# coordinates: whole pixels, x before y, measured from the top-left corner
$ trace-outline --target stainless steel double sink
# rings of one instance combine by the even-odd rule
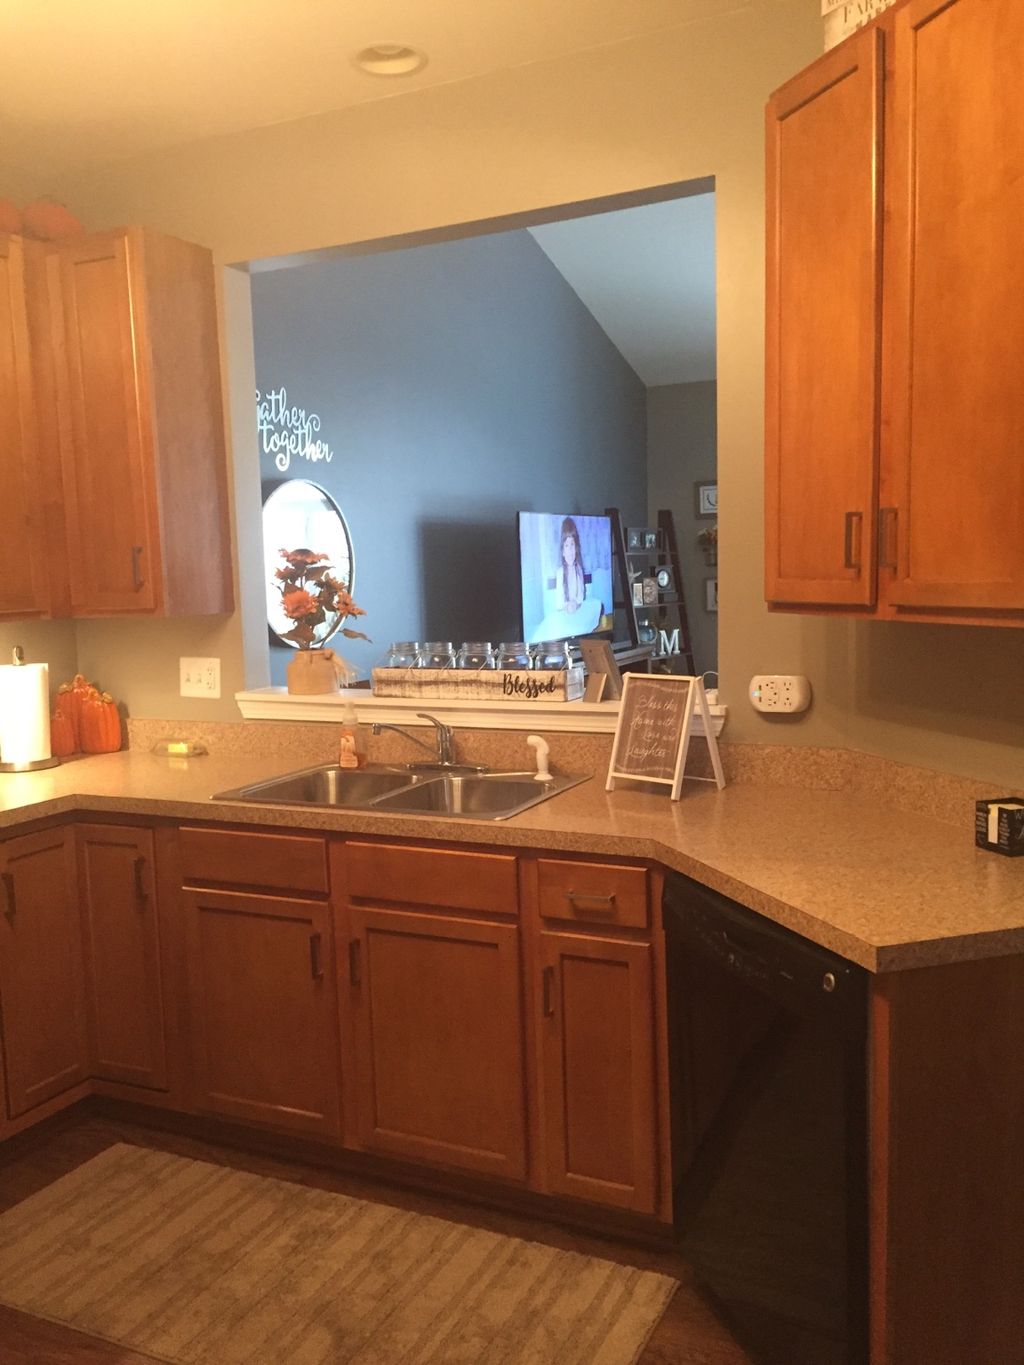
[[[215,794],[213,800],[232,800],[261,804],[367,810],[384,813],[411,814],[491,820],[507,819],[588,779],[584,776],[555,776],[542,780],[529,772],[493,773],[468,770],[410,770],[391,767],[370,767],[354,770],[326,764]]]

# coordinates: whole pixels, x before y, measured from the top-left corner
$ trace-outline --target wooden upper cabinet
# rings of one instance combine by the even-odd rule
[[[229,611],[232,601],[223,426],[212,257],[206,249],[137,228],[89,236],[51,249],[49,267],[72,609],[74,616],[131,613],[186,615]]]
[[[1016,0],[904,0],[870,27],[837,47],[773,97],[768,108],[768,204],[766,514],[766,596],[773,605],[843,609],[888,618],[1024,625],[1024,390],[1019,377],[1024,344],[1024,255],[1019,246],[1024,217],[1024,128],[1017,91],[1024,60],[1024,7]]]
[[[32,360],[27,307],[28,274],[42,250],[18,237],[0,234],[0,510],[0,618],[39,617],[49,613],[43,533],[42,499],[45,480],[40,475]]]
[[[895,519],[888,553],[895,565],[887,600],[903,609],[1024,610],[1024,386],[1020,380],[1024,346],[1024,127],[1018,90],[1024,62],[1024,9],[1019,0],[912,0],[895,14],[886,280],[886,459],[889,481],[886,493]]]
[[[868,606],[874,602],[880,336],[880,184],[882,113],[882,35],[869,29],[824,58],[773,96],[767,110],[766,558],[766,597],[775,602]]]
[[[16,1117],[72,1088],[88,1077],[88,1057],[82,948],[73,833],[58,829],[16,838],[0,845],[0,1003],[3,1019],[3,1043],[9,1117]]]

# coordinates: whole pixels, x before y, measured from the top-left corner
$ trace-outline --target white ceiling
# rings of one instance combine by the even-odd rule
[[[533,227],[530,232],[647,387],[715,379],[715,218],[714,195],[710,193]]]
[[[383,7],[379,0],[0,0],[0,150],[3,164],[43,179],[72,167],[151,152],[166,146],[312,115],[590,49],[752,8],[765,0],[389,0]],[[714,376],[714,276],[713,197],[707,195],[535,228],[536,239],[646,384],[653,385]],[[351,58],[365,46],[398,42],[427,52],[427,67],[410,77],[386,80],[357,70]]]
[[[0,0],[0,143],[6,163],[53,175],[68,165],[135,155],[197,139],[286,121],[606,45],[751,7],[764,0],[390,0],[383,6],[379,0]],[[351,58],[364,47],[392,42],[422,49],[430,59],[422,72],[396,80],[376,77],[355,69]]]

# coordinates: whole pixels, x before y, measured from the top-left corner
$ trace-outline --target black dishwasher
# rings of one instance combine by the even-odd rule
[[[676,1219],[681,1248],[737,1338],[758,1365],[864,1365],[867,1359],[867,984],[864,970],[685,877],[671,873],[665,882],[664,919],[667,947]]]

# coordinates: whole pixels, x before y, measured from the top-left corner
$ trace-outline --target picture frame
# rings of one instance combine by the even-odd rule
[[[633,606],[642,607],[644,604],[644,585],[643,580],[639,579],[631,584]]]
[[[635,552],[644,550],[644,541],[645,531],[641,528],[627,528],[626,533],[626,547],[628,552]]]
[[[606,641],[591,639],[583,637],[579,642],[582,659],[587,672],[587,691],[589,695],[585,694],[584,700],[619,700],[622,694],[623,679],[610,644]],[[600,685],[590,686],[597,678],[601,679]]]
[[[650,551],[656,551],[659,547],[659,532],[655,529],[645,529],[643,533],[644,539],[643,549]]]
[[[705,610],[711,613],[718,613],[718,578],[714,577],[704,579],[705,595]]]
[[[695,514],[696,518],[715,519],[718,515],[718,491],[717,480],[696,481],[695,488]]]

